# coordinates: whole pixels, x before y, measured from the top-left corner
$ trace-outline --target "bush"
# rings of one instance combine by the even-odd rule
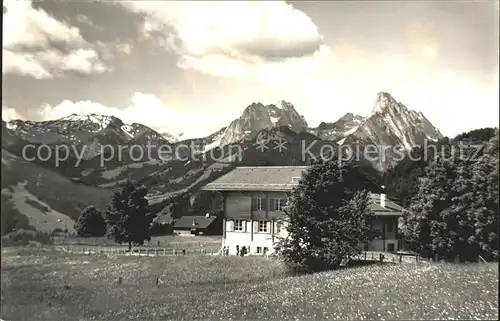
[[[59,236],[64,233],[64,230],[60,228],[56,228],[52,230],[51,235],[52,236]]]
[[[41,244],[53,244],[53,241],[48,233],[43,232],[20,229],[11,232],[5,235],[1,238],[2,246],[10,246],[27,245],[31,242],[37,242]]]
[[[173,225],[171,224],[154,221],[150,229],[151,233],[151,236],[170,235],[173,234]]]
[[[106,233],[106,223],[100,211],[93,206],[89,206],[83,210],[83,211],[75,225],[75,229],[80,237],[89,237],[96,236],[94,237],[104,236]]]

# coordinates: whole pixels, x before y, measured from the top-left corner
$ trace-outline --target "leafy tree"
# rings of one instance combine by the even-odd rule
[[[106,213],[106,222],[108,226],[108,230],[107,235],[118,243],[127,243],[130,251],[132,244],[143,245],[145,240],[150,240],[151,231],[150,228],[152,224],[153,216],[148,209],[148,201],[146,198],[147,192],[146,188],[137,186],[131,182],[126,182],[124,186],[115,192],[112,198],[110,206]]]
[[[171,198],[171,205],[170,210],[171,216],[173,219],[177,219],[189,213],[191,205],[190,198],[190,194],[186,192],[183,192],[183,193],[176,195]]]
[[[285,209],[285,225],[288,232],[287,237],[279,240],[277,248],[287,266],[310,272],[338,268],[343,261],[348,260],[351,256],[361,253],[364,242],[370,239],[370,223],[371,213],[368,207],[368,193],[360,188],[359,173],[352,163],[345,163],[339,166],[336,161],[319,161],[311,166],[303,176],[298,186],[293,190],[289,204]]]
[[[446,157],[440,156],[426,168],[418,193],[412,200],[409,210],[404,212],[404,234],[411,249],[427,256],[439,255],[443,259],[453,259],[457,257],[463,261],[474,261],[480,256],[488,260],[498,260],[498,136],[493,136],[480,153],[476,155],[477,147],[472,144],[478,140],[466,140],[459,142],[463,147],[451,149]]]
[[[106,235],[106,223],[100,211],[91,205],[84,209],[75,224],[75,229],[78,235],[82,237],[98,237]]]
[[[223,199],[220,193],[212,191],[198,191],[195,195],[193,203],[191,206],[190,211],[193,215],[203,215],[208,212],[218,212],[222,210],[223,206]]]
[[[470,140],[481,141],[485,141],[483,142],[489,141],[492,137],[497,136],[498,136],[498,129],[494,128],[486,127],[488,128],[483,128],[477,129],[457,135],[453,140],[456,141]]]

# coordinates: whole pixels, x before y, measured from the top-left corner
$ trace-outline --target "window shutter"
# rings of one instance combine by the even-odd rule
[[[258,233],[259,229],[259,221],[253,221],[253,231],[254,233]]]
[[[247,221],[243,220],[242,221],[242,232],[246,232],[247,228]]]
[[[234,231],[234,222],[233,220],[229,220],[228,222],[227,220],[227,226],[226,224],[227,231],[232,231],[230,232]]]
[[[252,211],[256,210],[257,206],[257,199],[252,199],[251,205],[251,209]]]
[[[275,209],[275,199],[271,198],[269,200],[269,209],[270,211],[274,211]]]
[[[268,207],[268,202],[267,204],[268,199],[264,198],[262,200],[262,210],[265,211],[266,211]]]
[[[267,233],[270,233],[271,231],[271,226],[272,222],[266,222],[266,227]]]

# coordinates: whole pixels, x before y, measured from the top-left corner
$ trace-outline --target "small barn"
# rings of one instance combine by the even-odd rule
[[[183,216],[177,220],[174,224],[174,233],[182,235],[222,235],[222,220],[216,216],[208,214],[204,216]]]

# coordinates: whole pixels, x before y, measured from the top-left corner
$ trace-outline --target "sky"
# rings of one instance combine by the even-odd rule
[[[366,116],[370,114],[377,92],[388,92],[410,109],[420,111],[445,135],[452,136],[468,130],[499,125],[499,20],[498,1],[326,1],[322,2],[240,1],[209,2],[151,1],[79,2],[8,0],[3,4],[3,80],[2,119],[50,120],[76,113],[95,113],[118,116],[126,123],[143,123],[161,132],[184,133],[184,137],[203,137],[227,125],[254,101],[270,104],[283,100],[290,101],[311,126],[336,120],[348,112]]]

